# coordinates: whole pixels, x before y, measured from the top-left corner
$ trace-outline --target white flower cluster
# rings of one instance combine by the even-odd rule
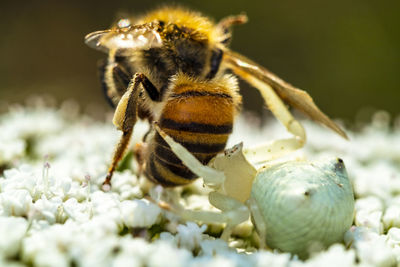
[[[26,110],[22,108],[15,108],[13,111],[5,115],[0,118],[0,165],[10,162],[24,156],[26,152],[30,149],[29,146],[33,139],[36,139],[46,135],[50,135],[58,131],[62,126],[62,120],[53,112],[50,113],[43,109]]]
[[[105,193],[99,189],[104,178],[113,149],[119,135],[110,122],[103,123],[84,118],[67,116],[62,112],[47,108],[19,108],[0,116],[0,266],[194,266],[357,266],[394,266],[400,263],[400,176],[398,164],[400,160],[400,132],[375,123],[361,133],[350,133],[350,141],[343,140],[326,130],[312,123],[304,122],[309,137],[306,148],[295,154],[313,159],[329,155],[341,157],[345,163],[356,194],[356,206],[355,225],[346,233],[344,244],[336,244],[303,262],[289,254],[276,251],[257,251],[251,246],[253,228],[248,221],[236,230],[236,238],[229,244],[206,233],[220,233],[221,226],[200,226],[191,222],[181,224],[144,197],[147,193],[149,185],[135,175],[136,166],[133,162],[129,168],[114,173],[112,192]],[[276,138],[284,130],[276,123],[269,124],[258,132],[245,125],[245,120],[240,119],[231,140],[231,144],[241,141],[246,145]],[[189,191],[204,195],[185,194],[184,205],[191,208],[203,208],[209,204],[205,200],[206,192],[195,184]],[[147,125],[139,123],[135,128],[134,144],[147,129]]]

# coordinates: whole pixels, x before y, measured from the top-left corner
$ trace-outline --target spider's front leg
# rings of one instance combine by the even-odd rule
[[[259,89],[268,107],[276,118],[277,118],[294,137],[291,138],[275,140],[267,144],[244,150],[245,155],[251,162],[256,163],[264,162],[278,158],[303,147],[306,141],[306,134],[304,129],[300,122],[295,119],[281,99],[274,91],[271,86],[253,77],[247,77],[247,79],[251,84]]]
[[[225,223],[226,226],[222,234],[221,238],[228,240],[234,227],[248,219],[250,214],[246,205],[242,202],[229,195],[230,190],[229,187],[225,188],[226,179],[225,172],[204,165],[198,160],[183,146],[176,142],[155,124],[154,127],[169,145],[171,149],[183,163],[188,168],[194,173],[203,179],[205,184],[218,191],[211,192],[209,195],[209,202],[215,207],[221,210],[221,212],[201,211],[188,210],[183,208],[178,204],[172,203],[172,211],[183,219],[199,221],[206,223]],[[221,160],[219,160],[219,166],[223,167],[222,169],[231,167],[230,164],[221,164]],[[243,172],[238,171],[236,174],[245,181],[248,177],[242,177]],[[245,170],[245,173],[250,173],[251,177],[250,182],[254,177],[255,173]],[[240,179],[232,179],[236,181]]]

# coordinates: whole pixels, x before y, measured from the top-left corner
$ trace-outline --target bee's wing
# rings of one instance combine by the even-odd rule
[[[309,94],[302,90],[294,87],[266,69],[247,58],[230,50],[226,49],[224,52],[224,63],[235,73],[245,80],[251,83],[251,79],[256,79],[271,86],[281,99],[288,104],[301,111],[312,119],[328,127],[343,137],[348,139],[346,133],[335,123],[317,107]]]
[[[138,25],[136,26],[131,26],[127,28],[117,28],[106,30],[93,32],[85,36],[85,43],[90,47],[107,53],[112,50],[115,51],[115,56],[127,56],[131,55],[132,51],[140,49],[146,49],[161,46],[162,42],[161,38],[158,32],[150,27],[147,27],[147,25]]]

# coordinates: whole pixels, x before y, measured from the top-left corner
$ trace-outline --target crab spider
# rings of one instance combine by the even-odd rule
[[[206,166],[199,161],[188,151],[164,132],[155,124],[155,128],[177,156],[193,173],[203,178],[204,184],[213,189],[208,196],[209,202],[222,212],[200,211],[184,209],[172,201],[170,207],[173,212],[185,220],[201,221],[205,223],[226,223],[221,239],[228,240],[235,226],[247,220],[250,215],[260,237],[260,248],[267,244],[285,251],[296,253],[301,257],[308,255],[308,250],[313,244],[317,243],[324,247],[341,240],[345,232],[352,224],[354,213],[354,195],[342,159],[336,159],[319,162],[293,161],[276,165],[266,165],[258,170],[248,161],[257,162],[266,162],[283,156],[303,146],[305,141],[305,132],[300,123],[293,118],[285,106],[269,86],[265,85],[264,97],[268,105],[276,116],[295,137],[277,140],[268,144],[249,149],[244,149],[241,143],[225,151],[224,155],[218,155]],[[292,235],[284,233],[288,228]],[[272,188],[268,188],[265,184],[270,184]]]

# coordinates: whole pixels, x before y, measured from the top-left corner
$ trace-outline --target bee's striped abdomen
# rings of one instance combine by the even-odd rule
[[[206,88],[200,88],[200,90],[190,90],[189,86],[182,86],[176,88],[166,104],[159,119],[159,127],[176,141],[181,144],[198,159],[205,165],[218,153],[224,150],[227,141],[232,129],[235,110],[236,107],[230,94],[216,90],[205,90]],[[164,186],[174,186],[191,183],[197,176],[191,172],[171,150],[168,145],[157,132],[153,138],[148,160],[146,167],[146,175],[152,180]]]

